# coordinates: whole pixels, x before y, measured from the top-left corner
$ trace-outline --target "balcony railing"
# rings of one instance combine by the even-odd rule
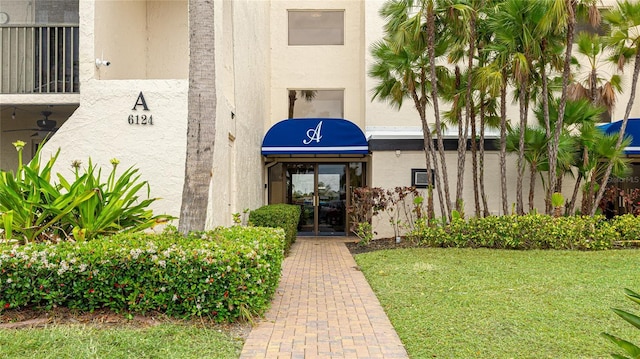
[[[63,93],[79,93],[79,70],[78,66],[79,32],[78,26],[64,25],[55,25],[39,26],[0,26],[0,94]]]

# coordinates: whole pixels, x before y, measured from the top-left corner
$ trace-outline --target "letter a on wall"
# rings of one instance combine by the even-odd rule
[[[137,98],[136,102],[133,107],[132,110],[137,110],[138,105],[139,106],[143,106],[143,110],[145,111],[149,111],[149,109],[147,105],[144,97],[142,92],[141,91],[139,95]]]

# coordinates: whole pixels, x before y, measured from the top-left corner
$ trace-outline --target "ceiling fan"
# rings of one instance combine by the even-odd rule
[[[54,120],[50,120],[49,117],[52,113],[51,111],[42,111],[41,113],[44,117],[36,121],[37,128],[30,128],[18,129],[6,130],[2,132],[8,132],[31,131],[37,131],[31,137],[37,136],[44,132],[44,136],[54,132],[58,130],[57,126],[56,128],[57,122]]]

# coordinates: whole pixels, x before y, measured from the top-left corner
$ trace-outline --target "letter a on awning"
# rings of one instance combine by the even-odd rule
[[[368,154],[368,144],[364,134],[357,125],[345,119],[325,118],[302,118],[298,119],[289,119],[278,122],[270,128],[263,139],[262,148],[262,154],[266,156],[273,155],[312,154]]]

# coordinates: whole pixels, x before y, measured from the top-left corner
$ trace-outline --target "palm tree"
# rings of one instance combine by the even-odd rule
[[[294,117],[294,111],[295,103],[298,99],[297,95],[299,91],[301,97],[307,102],[313,101],[317,95],[317,90],[289,90],[288,97],[289,101],[288,114],[288,118],[291,119]]]
[[[521,137],[525,137],[525,146],[524,157],[528,164],[530,169],[529,203],[529,212],[534,211],[534,200],[536,180],[537,175],[543,171],[548,170],[547,145],[547,138],[545,130],[541,128],[526,127],[524,132],[524,136],[521,136],[521,128],[516,128],[509,132],[507,136],[507,152],[517,152],[519,149],[519,142]]]
[[[216,108],[215,61],[214,2],[201,0],[189,0],[189,7],[190,48],[188,105],[187,142],[185,174],[179,225],[180,232],[185,234],[190,231],[204,230],[206,220],[213,163],[213,154],[215,142]]]
[[[620,147],[616,147],[620,136],[617,134],[610,134],[597,133],[594,141],[589,149],[589,162],[585,163],[583,169],[590,176],[585,178],[585,184],[583,188],[583,201],[581,209],[582,213],[591,213],[593,216],[597,210],[600,199],[597,198],[596,192],[602,189],[606,189],[608,180],[598,183],[598,178],[603,178],[607,171],[617,177],[623,177],[627,175],[629,171],[628,162],[624,154],[623,146],[627,146],[631,141],[628,137],[623,140]]]
[[[527,128],[527,119],[529,104],[528,91],[534,71],[533,60],[543,56],[540,45],[546,34],[538,25],[542,20],[546,10],[545,3],[537,1],[525,2],[518,0],[505,0],[494,14],[491,20],[496,43],[503,47],[499,50],[508,52],[507,59],[511,64],[509,74],[518,86],[518,99],[520,110],[519,128]],[[520,131],[518,151],[518,166],[516,187],[516,210],[518,214],[524,214],[524,208],[522,194],[522,189],[525,166],[525,131]]]
[[[508,78],[507,74],[509,70],[508,53],[502,44],[491,43],[479,53],[487,58],[488,64],[478,68],[478,86],[481,93],[486,95],[490,98],[499,98],[499,126],[500,130],[499,149],[501,200],[503,214],[509,213],[508,206],[508,196],[506,178],[506,139],[509,126],[506,109]],[[486,55],[490,53],[491,59]]]
[[[592,25],[599,25],[599,11],[596,6],[596,0],[551,0],[551,5],[547,14],[541,23],[541,26],[546,28],[556,34],[564,34],[566,39],[565,42],[565,52],[562,75],[562,88],[558,111],[558,117],[555,128],[552,129],[552,139],[549,146],[549,162],[550,166],[549,177],[549,185],[547,196],[549,201],[557,189],[558,177],[556,170],[557,168],[556,164],[558,160],[560,138],[564,127],[565,110],[568,98],[568,89],[570,81],[572,56],[576,20],[576,16],[579,6],[588,8],[589,19]]]
[[[447,210],[446,217],[451,220],[452,211],[448,183],[448,178],[440,115],[438,93],[438,78],[436,68],[436,25],[435,0],[425,0],[415,19],[409,28],[414,31],[421,31],[426,25],[427,35],[427,51],[429,63],[429,79],[431,84],[430,88],[433,108],[438,146],[438,152],[440,156],[440,162],[442,169],[442,181],[444,186],[445,198],[445,202]],[[423,24],[421,18],[426,19],[426,24]],[[442,21],[440,25],[445,26]],[[440,40],[440,44],[445,43]]]
[[[640,25],[640,2],[620,1],[615,9],[605,14],[605,18],[612,28],[609,45],[612,47],[614,53],[611,59],[617,62],[619,70],[622,70],[627,63],[633,58],[634,64],[631,86],[631,91],[616,143],[616,150],[621,150],[624,139],[624,135],[632,107],[634,102],[640,69],[640,32],[637,30]],[[600,188],[598,190],[594,203],[598,204],[604,193],[606,185],[615,163],[610,161],[604,173]],[[591,211],[592,214],[595,214],[597,207],[594,205]]]
[[[436,179],[436,187],[442,216],[448,218],[451,212],[443,150],[437,103],[433,103],[434,94],[437,98],[437,91],[433,88],[438,86],[437,77],[447,73],[446,67],[435,67],[435,57],[443,54],[448,45],[443,41],[430,43],[433,51],[429,50],[428,31],[424,31],[423,16],[426,12],[426,3],[409,0],[394,0],[386,3],[381,9],[380,14],[386,19],[384,39],[373,44],[371,53],[375,61],[369,72],[370,76],[377,79],[378,83],[373,90],[373,99],[379,98],[389,102],[392,106],[400,108],[405,98],[411,98],[421,119],[427,168],[433,168]],[[426,109],[431,102],[436,116],[435,130],[431,129],[427,120]],[[439,138],[440,161],[438,160],[433,140],[434,131]],[[429,190],[429,199],[432,208],[433,199]],[[434,83],[432,71],[437,75]],[[419,10],[414,12],[417,6]]]
[[[605,39],[597,34],[583,32],[578,35],[576,43],[577,47],[577,52],[583,56],[588,62],[588,66],[586,78],[580,82],[573,82],[569,87],[569,99],[574,100],[584,98],[589,100],[593,105],[605,107],[610,116],[616,101],[616,93],[622,93],[621,78],[618,74],[614,74],[608,79],[602,78],[598,72],[598,66],[602,57],[605,53],[606,49],[606,44]],[[580,66],[578,63],[578,70]]]

